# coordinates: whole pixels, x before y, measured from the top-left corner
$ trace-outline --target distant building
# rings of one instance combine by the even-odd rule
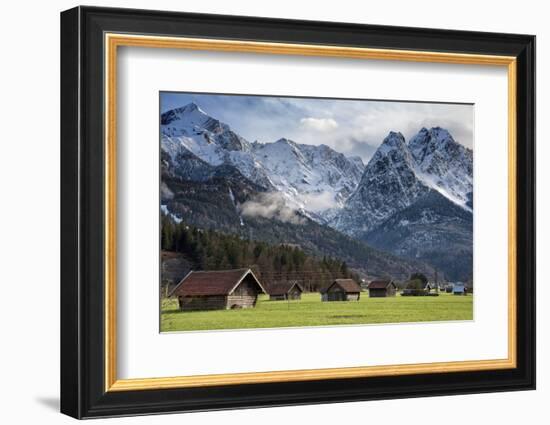
[[[277,283],[270,285],[266,288],[270,300],[300,300],[301,298],[302,292],[304,292],[303,288],[298,282],[294,281],[289,282]]]
[[[397,288],[393,281],[389,280],[378,280],[370,282],[367,288],[369,292],[369,297],[384,297],[395,296]]]
[[[267,292],[250,269],[238,269],[236,270],[208,271],[192,271],[186,275],[169,295],[178,297],[179,306],[182,311],[211,310],[243,308],[250,308],[256,305],[258,294]]]
[[[425,285],[424,289],[425,291],[430,292],[432,290],[436,290],[438,288],[437,284],[436,284],[432,282],[429,282]]]
[[[321,292],[321,297],[322,301],[359,301],[360,298],[361,288],[353,279],[336,279],[333,283],[329,285],[326,289]]]
[[[453,295],[467,295],[466,289],[464,283],[460,282],[455,282],[457,283],[453,283],[452,290]]]

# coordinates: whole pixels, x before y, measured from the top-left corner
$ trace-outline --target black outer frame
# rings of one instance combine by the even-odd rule
[[[535,389],[535,36],[457,31],[229,16],[108,8],[78,7],[61,13],[61,413],[80,418],[307,404]],[[517,57],[517,315],[517,369],[503,370],[296,382],[253,384],[181,389],[111,392],[104,392],[104,177],[104,51],[103,32],[113,32],[345,46],[513,56]]]

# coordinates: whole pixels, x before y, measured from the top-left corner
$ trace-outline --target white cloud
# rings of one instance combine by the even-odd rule
[[[338,128],[338,123],[334,119],[330,118],[320,118],[309,117],[300,119],[300,126],[305,129],[313,130],[323,132],[327,131],[331,131]]]
[[[309,211],[317,212],[321,212],[326,210],[337,206],[337,204],[332,193],[327,191],[319,193],[312,193],[303,195],[303,199],[306,207]]]
[[[289,205],[287,201],[281,193],[277,192],[269,192],[260,194],[240,205],[239,210],[244,217],[259,217],[278,220],[282,222],[286,222],[294,224],[304,224],[305,219],[297,214],[297,210]]]

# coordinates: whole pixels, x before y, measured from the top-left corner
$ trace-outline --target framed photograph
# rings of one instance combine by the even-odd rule
[[[61,367],[61,412],[81,418],[535,389],[535,36],[120,9],[78,7],[61,13],[61,190],[62,194]]]

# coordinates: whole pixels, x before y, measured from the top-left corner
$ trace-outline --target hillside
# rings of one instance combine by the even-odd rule
[[[222,270],[242,268],[251,268],[265,285],[296,279],[307,291],[317,291],[327,286],[336,278],[347,278],[352,277],[358,280],[358,276],[348,268],[346,262],[326,256],[320,257],[309,255],[297,246],[288,244],[270,244],[265,242],[245,239],[238,236],[225,234],[211,230],[200,229],[183,223],[176,224],[166,215],[163,219],[162,246],[162,280],[171,286],[191,270]],[[169,279],[179,274],[177,281]]]
[[[472,246],[473,230],[472,215],[467,211],[451,202],[436,191],[431,191],[412,205],[397,213],[377,227],[361,237],[371,245],[383,250],[387,250],[408,258],[417,258],[422,261],[428,262],[440,270],[444,270],[448,279],[466,281],[471,277],[472,266]]]

